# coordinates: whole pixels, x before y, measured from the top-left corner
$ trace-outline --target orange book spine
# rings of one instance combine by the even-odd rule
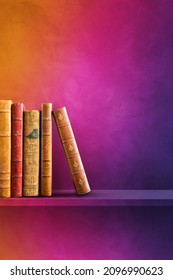
[[[39,163],[40,155],[39,157],[40,149],[40,116],[40,112],[37,110],[32,110],[28,111],[24,111],[24,144],[23,165],[23,196],[38,196],[39,194]]]
[[[10,197],[11,195],[11,109],[12,101],[8,100],[0,100],[0,150],[1,148],[0,155],[0,197]]]
[[[51,196],[52,194],[52,104],[50,103],[44,103],[42,104],[41,113],[41,182],[40,187],[42,196]]]
[[[62,108],[54,111],[53,110],[53,114],[59,134],[63,147],[65,155],[67,159],[68,164],[71,174],[76,191],[77,195],[81,195],[90,192],[90,188],[86,175],[78,148],[74,135],[68,115],[65,107]]]

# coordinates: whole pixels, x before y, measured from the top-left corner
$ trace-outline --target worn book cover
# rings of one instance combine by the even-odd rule
[[[41,107],[41,174],[40,191],[42,196],[51,196],[52,194],[52,103],[43,103]]]
[[[40,151],[40,114],[39,110],[31,110],[29,111],[24,111],[24,157],[23,164],[24,162],[23,170],[23,196],[38,196],[39,194],[39,170],[40,164],[39,166],[40,155],[39,157]]]
[[[53,111],[53,115],[56,123],[57,128],[61,141],[64,151],[68,164],[71,174],[76,191],[77,194],[80,195],[90,192],[90,188],[84,168],[78,148],[72,128],[67,112],[66,108],[64,107],[57,110]]]
[[[11,151],[12,155],[11,170],[11,196],[14,197],[21,197],[22,195],[22,181],[23,165],[22,160],[23,162],[23,107],[23,103],[16,103],[12,104],[11,118],[12,124],[11,122],[12,138],[12,144]]]
[[[0,197],[10,197],[11,195],[11,109],[12,101],[8,100],[0,100]]]

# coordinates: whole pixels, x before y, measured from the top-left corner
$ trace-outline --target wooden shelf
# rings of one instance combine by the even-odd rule
[[[51,197],[34,197],[28,198],[30,197],[12,198],[0,198],[0,206],[173,206],[173,190],[95,190],[88,194],[83,196],[76,196],[75,191],[61,191],[57,192]]]

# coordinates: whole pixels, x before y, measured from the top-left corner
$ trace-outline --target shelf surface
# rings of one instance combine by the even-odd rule
[[[80,196],[77,196],[74,191],[70,191],[66,190],[67,191],[58,191],[50,197],[32,197],[10,198],[0,198],[0,206],[173,206],[173,190],[95,190],[88,194]]]

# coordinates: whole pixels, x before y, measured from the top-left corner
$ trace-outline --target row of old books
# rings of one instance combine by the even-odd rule
[[[82,162],[74,135],[68,115],[65,107],[52,111],[52,103],[45,103],[41,104],[41,110],[25,110],[23,103],[14,103],[9,100],[0,100],[0,198],[7,197],[18,197],[27,196],[31,197],[36,196],[52,196],[52,115],[54,117],[58,132],[67,161],[72,178],[74,186],[78,195],[85,194],[91,191]]]

